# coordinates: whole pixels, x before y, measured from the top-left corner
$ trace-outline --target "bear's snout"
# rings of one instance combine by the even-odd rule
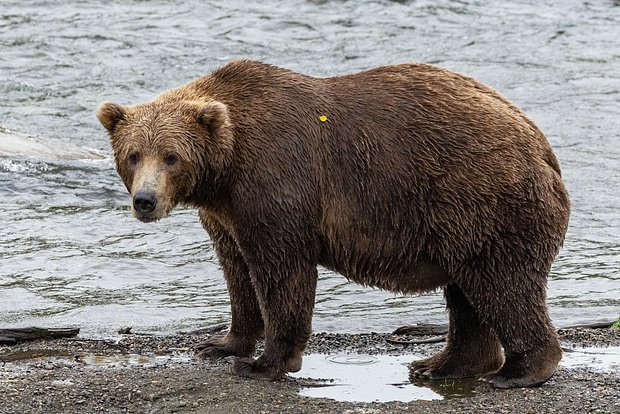
[[[148,214],[153,213],[157,204],[157,199],[155,193],[151,192],[142,191],[135,194],[133,198],[133,205],[136,212],[140,214]]]

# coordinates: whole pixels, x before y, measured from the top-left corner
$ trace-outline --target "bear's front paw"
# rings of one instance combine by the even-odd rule
[[[251,358],[239,358],[231,356],[225,359],[231,364],[230,367],[231,373],[241,377],[263,380],[273,381],[282,378],[285,374],[284,370],[278,368],[267,364],[259,358],[260,359],[255,360]]]

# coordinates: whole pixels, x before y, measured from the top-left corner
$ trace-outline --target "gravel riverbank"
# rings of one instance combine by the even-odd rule
[[[483,383],[468,381],[421,383],[444,398],[440,400],[419,400],[408,402],[359,403],[300,396],[299,389],[304,386],[323,385],[314,379],[288,378],[275,382],[265,382],[242,379],[231,375],[225,362],[209,362],[193,359],[190,348],[205,337],[204,333],[195,332],[163,336],[141,335],[122,335],[112,340],[99,340],[82,338],[32,342],[13,346],[0,347],[0,357],[4,362],[0,369],[0,413],[268,413],[445,413],[449,412],[460,413],[620,413],[620,374],[616,361],[605,371],[588,367],[568,368],[562,366],[551,380],[542,387],[531,389],[496,390]],[[306,354],[328,354],[359,353],[375,355],[428,355],[443,347],[442,343],[403,346],[389,343],[390,334],[341,334],[319,333],[313,336]],[[619,352],[620,330],[596,329],[568,329],[560,332],[563,345],[567,350],[596,346]],[[464,384],[469,388],[466,394],[455,392]],[[323,374],[329,379],[329,371]]]

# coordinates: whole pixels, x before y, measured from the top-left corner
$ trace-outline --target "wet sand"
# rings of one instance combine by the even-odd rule
[[[226,362],[208,362],[192,358],[191,347],[204,338],[205,333],[181,333],[169,336],[125,335],[109,340],[100,340],[81,338],[34,342],[0,348],[0,356],[4,362],[0,371],[0,413],[297,413],[444,413],[448,412],[465,413],[581,413],[585,412],[620,413],[620,373],[617,369],[605,372],[588,367],[570,368],[561,367],[551,380],[539,388],[527,389],[497,390],[485,384],[472,381],[426,381],[420,384],[442,396],[443,400],[375,403],[341,402],[323,398],[311,398],[298,395],[301,387],[323,384],[315,379],[289,377],[274,383],[243,379],[230,375]],[[442,343],[402,346],[385,342],[391,334],[334,334],[320,333],[313,336],[306,354],[360,353],[378,355],[428,355],[444,347]],[[620,346],[620,330],[598,329],[572,329],[559,332],[565,349],[588,346]]]

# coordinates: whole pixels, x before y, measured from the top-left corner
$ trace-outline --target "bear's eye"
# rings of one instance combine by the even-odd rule
[[[133,152],[128,155],[128,160],[131,165],[135,165],[137,164],[139,160],[139,156],[138,152]]]
[[[178,160],[178,156],[175,154],[169,154],[165,156],[164,160],[167,165],[171,166],[177,163]]]

